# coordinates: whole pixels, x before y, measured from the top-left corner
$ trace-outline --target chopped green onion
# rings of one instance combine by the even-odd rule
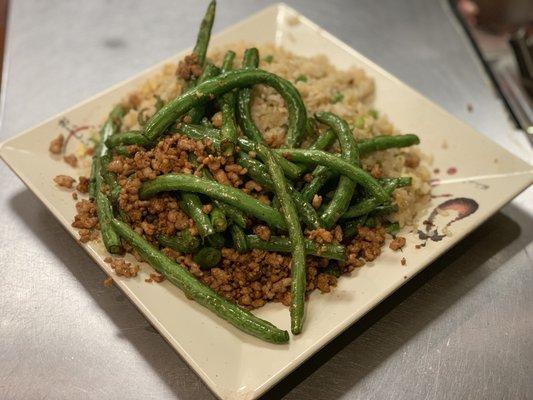
[[[300,82],[307,82],[308,80],[307,76],[302,74],[300,75],[296,78],[295,83]]]
[[[343,101],[344,97],[344,96],[341,92],[337,92],[332,98],[332,103],[334,104]]]
[[[273,55],[269,55],[265,56],[263,60],[267,63],[270,63],[268,64],[272,63],[273,59],[274,59]]]
[[[355,121],[355,127],[358,129],[363,129],[365,126],[365,121],[363,117],[361,116],[359,116]]]

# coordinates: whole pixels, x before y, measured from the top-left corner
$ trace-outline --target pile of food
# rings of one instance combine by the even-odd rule
[[[430,197],[429,175],[422,162],[424,156],[410,146],[420,143],[416,134],[400,134],[372,108],[373,82],[360,70],[338,71],[323,57],[303,58],[267,44],[259,50],[239,44],[231,50],[220,50],[206,56],[215,10],[214,0],[204,16],[194,51],[176,66],[169,65],[111,111],[94,149],[90,179],[80,178],[78,192],[89,192],[89,199],[80,199],[73,227],[79,228],[82,241],[94,240],[99,232],[108,252],[117,256],[128,252],[155,268],[147,282],[169,280],[196,301],[245,332],[275,344],[288,342],[289,334],[249,312],[273,300],[290,306],[291,328],[294,335],[303,331],[305,296],[315,289],[329,293],[339,277],[378,258],[388,234],[394,236],[390,246],[394,251],[403,248],[406,239],[395,235],[402,226],[410,224]],[[116,257],[106,259],[120,276],[136,277],[139,267]],[[59,175],[55,183],[72,188],[73,178]],[[62,147],[60,137],[49,148],[55,152]]]

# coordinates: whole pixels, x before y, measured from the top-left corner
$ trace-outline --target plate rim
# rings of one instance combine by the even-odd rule
[[[113,279],[114,283],[125,293],[129,300],[158,331],[165,340],[203,381],[215,396],[222,398],[235,395],[244,398],[255,398],[265,393],[322,348],[399,289],[403,283],[386,291],[381,298],[371,301],[362,315],[357,317],[351,314],[309,346],[298,356],[258,386],[243,393],[235,392],[225,393],[195,361],[157,318],[143,303],[135,293],[121,280]],[[521,161],[524,167],[523,174],[530,175],[530,182],[518,187],[509,194],[499,197],[493,212],[478,221],[456,242],[439,251],[433,251],[425,262],[422,268],[408,277],[404,283],[416,276],[466,236],[470,234],[506,204],[529,186],[533,180],[533,167],[525,160],[509,151],[491,138],[483,134],[389,72],[293,8],[282,2],[278,2],[253,13],[216,33],[213,37],[221,36],[232,30],[237,29],[251,19],[275,11],[278,15],[285,11],[295,15],[312,30],[343,50],[353,57],[365,62],[369,66],[400,86],[432,104],[439,111],[470,128],[473,133],[487,139],[508,157]],[[193,47],[188,47],[136,73],[81,101],[6,139],[0,143],[0,156],[7,165],[48,209],[60,223],[63,228],[80,244],[74,231],[69,230],[70,223],[42,193],[25,174],[23,170],[18,170],[9,162],[6,150],[11,142],[57,119],[65,114],[85,106],[89,103],[109,94],[144,75],[155,72],[170,62],[175,62],[179,56],[189,51]],[[92,247],[80,245],[104,272],[108,274],[98,260],[100,256]]]

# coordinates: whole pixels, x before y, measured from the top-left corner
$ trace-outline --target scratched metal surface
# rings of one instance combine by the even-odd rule
[[[270,392],[267,398],[312,399],[533,399],[533,196],[530,188],[461,243]],[[71,398],[192,399],[213,398],[211,393],[116,288],[103,288],[104,275],[3,163],[0,168],[0,395],[2,399]],[[192,44],[201,11],[194,0],[121,1],[36,1],[20,0],[11,2],[1,136],[2,140]],[[296,0],[288,3],[455,114],[513,151],[532,160],[521,135],[513,133],[468,44],[451,19],[446,4],[427,0],[336,0],[331,2]],[[221,29],[266,6],[270,1],[222,0],[216,28]],[[467,112],[467,102],[473,106],[473,112]]]

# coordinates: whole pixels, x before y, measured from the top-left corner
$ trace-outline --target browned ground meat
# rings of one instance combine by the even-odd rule
[[[57,175],[54,179],[54,181],[58,186],[70,189],[72,188],[75,181],[75,179],[67,175]]]
[[[305,235],[308,239],[316,241],[318,243],[332,243],[334,239],[334,234],[330,231],[327,230],[323,228],[320,228],[316,230],[311,230],[305,231]]]
[[[312,200],[312,204],[313,208],[317,209],[321,206],[323,199],[321,195],[315,194]]]
[[[77,157],[73,154],[71,154],[63,157],[64,161],[72,167],[75,168],[77,167],[78,161]]]
[[[221,112],[216,112],[211,119],[211,121],[214,127],[216,128],[220,128],[222,124],[222,116]]]
[[[136,277],[138,273],[139,269],[139,265],[133,265],[121,258],[108,257],[104,259],[105,262],[110,264],[110,265],[118,276],[122,276],[130,278],[132,277]]]
[[[254,234],[258,236],[261,239],[265,241],[269,240],[271,236],[271,232],[267,225],[255,225],[253,229]]]
[[[409,168],[416,168],[419,166],[420,162],[420,157],[417,155],[413,153],[407,153],[406,152],[405,157],[404,165]]]
[[[198,58],[197,58],[196,54],[192,54],[185,56],[184,60],[180,61],[177,68],[176,75],[184,80],[188,80],[192,77],[198,77],[201,75],[202,69],[198,62]]]
[[[73,227],[80,229],[91,229],[96,227],[98,223],[96,208],[95,204],[93,202],[84,199],[76,203],[76,207],[77,213],[75,216],[74,222],[72,224]]]
[[[396,251],[402,248],[406,244],[406,240],[405,237],[400,236],[396,236],[391,242],[389,245],[389,248],[395,251]]]
[[[60,134],[59,136],[51,141],[49,147],[49,151],[54,154],[60,154],[62,151],[64,142],[64,138],[63,134]]]
[[[145,278],[145,282],[152,283],[150,282],[155,282],[159,283],[164,281],[165,279],[166,278],[162,275],[155,273],[150,273],[149,277],[147,278]]]
[[[78,185],[76,186],[76,190],[81,193],[86,193],[88,192],[89,180],[88,178],[84,176],[80,176]]]
[[[353,270],[353,268],[362,266],[364,263],[363,259],[367,261],[374,261],[379,255],[384,244],[386,230],[382,227],[372,228],[362,227],[358,227],[358,235],[348,244],[346,249],[347,253],[347,263],[349,270]]]
[[[374,178],[378,179],[382,177],[382,170],[380,165],[376,163],[376,164],[373,165],[370,171],[370,173]]]

